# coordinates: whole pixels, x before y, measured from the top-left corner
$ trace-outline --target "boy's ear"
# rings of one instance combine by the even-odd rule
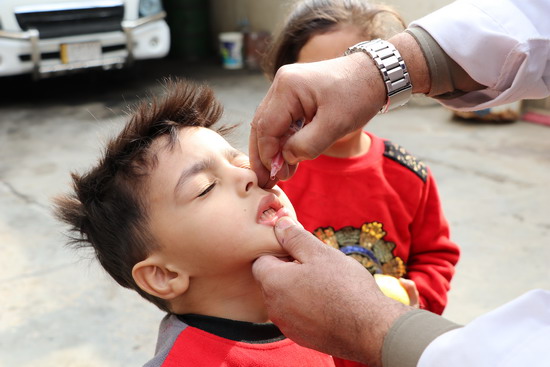
[[[156,256],[153,255],[134,265],[132,271],[132,275],[135,281],[140,288],[147,293],[162,299],[168,300],[176,298],[186,292],[189,286],[189,275],[184,271],[177,269],[171,269]]]

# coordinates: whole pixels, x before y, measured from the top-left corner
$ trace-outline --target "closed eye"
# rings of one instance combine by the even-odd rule
[[[199,194],[198,197],[201,197],[207,194],[215,187],[216,183],[217,182],[213,182],[213,183],[209,185],[206,189]]]

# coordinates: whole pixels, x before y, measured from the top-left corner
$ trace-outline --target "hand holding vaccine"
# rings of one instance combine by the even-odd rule
[[[282,150],[280,150],[275,156],[271,162],[271,166],[270,179],[273,180],[275,179],[277,174],[282,167],[284,163],[284,159],[282,155]],[[287,139],[302,128],[304,124],[304,119],[300,119],[293,122],[290,127],[286,139],[282,140],[281,148],[283,146]]]

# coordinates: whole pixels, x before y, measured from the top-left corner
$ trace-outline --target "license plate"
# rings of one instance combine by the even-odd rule
[[[84,61],[96,60],[100,59],[102,54],[101,45],[99,42],[87,42],[83,43],[77,43],[61,44],[60,54],[62,63],[65,64]]]

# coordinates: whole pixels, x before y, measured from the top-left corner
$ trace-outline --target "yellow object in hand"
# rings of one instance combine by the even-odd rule
[[[385,295],[406,305],[410,305],[410,299],[407,292],[398,279],[394,277],[389,275],[379,274],[374,274],[374,278],[377,284],[383,293]]]

